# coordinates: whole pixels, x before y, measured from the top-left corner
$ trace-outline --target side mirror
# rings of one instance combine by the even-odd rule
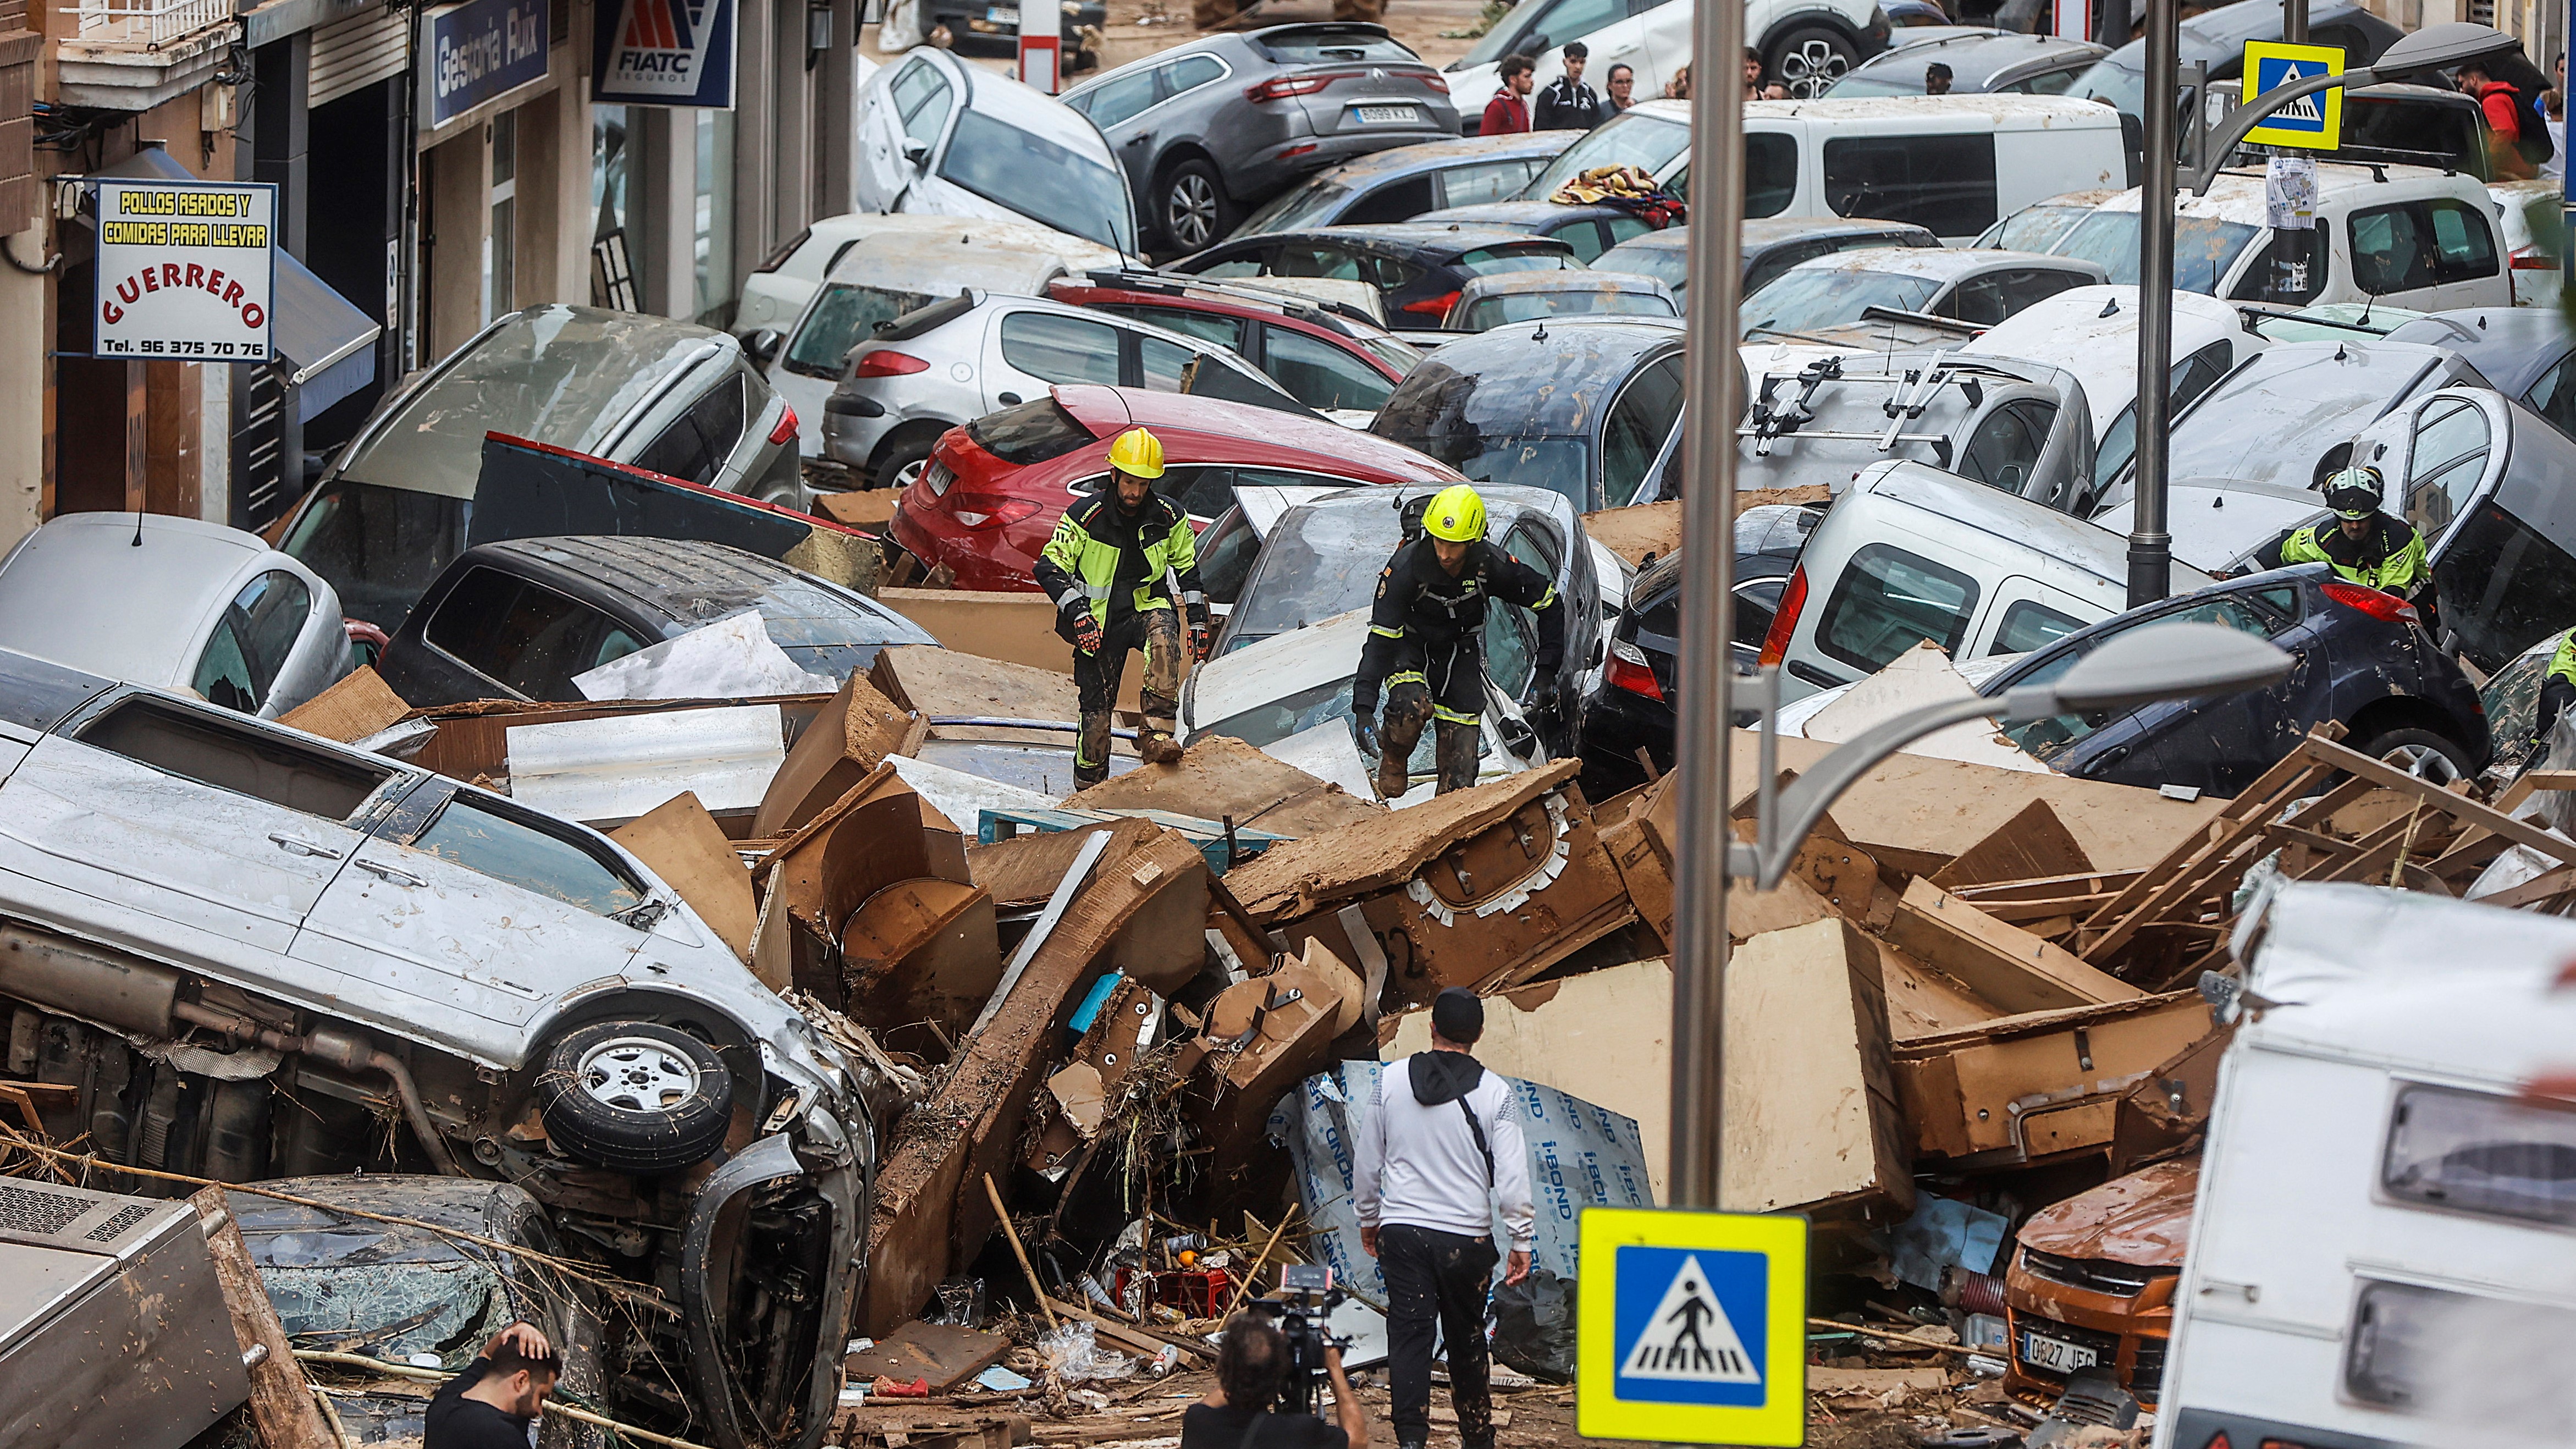
[[[929,148],[926,142],[913,138],[907,138],[902,144],[901,153],[907,162],[917,170],[926,169],[929,157]]]
[[[755,363],[764,367],[774,360],[784,340],[782,335],[775,329],[763,328],[755,331],[743,340],[745,349]]]
[[[1525,38],[1517,48],[1519,53],[1535,57],[1544,55],[1551,47],[1550,37],[1544,32],[1539,32]]]
[[[1524,719],[1516,717],[1504,717],[1496,721],[1503,743],[1517,756],[1527,759],[1538,741],[1535,731]]]

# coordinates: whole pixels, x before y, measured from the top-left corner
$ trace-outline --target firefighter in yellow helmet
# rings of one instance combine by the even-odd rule
[[[1401,542],[1381,575],[1353,694],[1355,728],[1362,751],[1377,756],[1376,785],[1382,797],[1393,801],[1410,787],[1410,760],[1426,724],[1434,725],[1438,794],[1469,787],[1476,781],[1478,736],[1486,702],[1482,628],[1488,597],[1532,609],[1538,626],[1534,711],[1555,710],[1555,678],[1565,647],[1564,609],[1549,579],[1486,540],[1486,508],[1473,487],[1459,483],[1434,495],[1423,517],[1423,534]],[[1382,735],[1377,719],[1381,687],[1386,690]]]
[[[1187,610],[1191,656],[1204,661],[1213,637],[1197,568],[1194,532],[1186,513],[1152,486],[1165,470],[1163,447],[1153,433],[1132,427],[1113,440],[1110,480],[1099,492],[1067,509],[1033,569],[1036,580],[1057,606],[1059,635],[1072,644],[1080,713],[1075,779],[1077,790],[1107,777],[1113,711],[1130,650],[1143,649],[1146,659],[1139,699],[1146,724],[1138,752],[1147,763],[1170,763],[1182,753],[1174,737],[1183,638],[1174,596]]]

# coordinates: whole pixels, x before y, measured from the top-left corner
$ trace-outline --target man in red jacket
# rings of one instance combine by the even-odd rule
[[[1526,55],[1512,54],[1502,60],[1498,73],[1500,85],[1484,111],[1479,133],[1486,136],[1529,132],[1532,126],[1526,98],[1534,87],[1534,61]]]
[[[2497,180],[2533,178],[2538,173],[2524,153],[2522,96],[2518,89],[2493,77],[2481,61],[2462,64],[2456,71],[2457,88],[2477,100],[2487,123],[2491,171]]]

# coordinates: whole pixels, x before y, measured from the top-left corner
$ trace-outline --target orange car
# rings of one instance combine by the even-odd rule
[[[2098,1366],[2110,1368],[2118,1383],[2145,1404],[2157,1400],[2172,1320],[2172,1306],[2193,1212],[2200,1161],[2195,1157],[2151,1165],[2033,1214],[2023,1226],[2005,1280],[2009,1350],[2006,1389],[2040,1405],[2055,1402],[2071,1373]]]

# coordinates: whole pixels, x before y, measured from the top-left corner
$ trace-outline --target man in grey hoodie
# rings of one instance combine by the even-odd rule
[[[1432,1049],[1385,1068],[1358,1136],[1355,1194],[1364,1250],[1377,1257],[1387,1287],[1392,1414],[1399,1449],[1422,1449],[1429,1436],[1430,1371],[1435,1328],[1442,1337],[1463,1449],[1493,1449],[1485,1321],[1491,1274],[1502,1258],[1493,1242],[1492,1215],[1498,1207],[1511,1242],[1505,1282],[1517,1282],[1529,1272],[1534,1223],[1524,1139],[1511,1088],[1470,1055],[1483,1030],[1483,1002],[1462,987],[1442,991],[1432,1007]]]

